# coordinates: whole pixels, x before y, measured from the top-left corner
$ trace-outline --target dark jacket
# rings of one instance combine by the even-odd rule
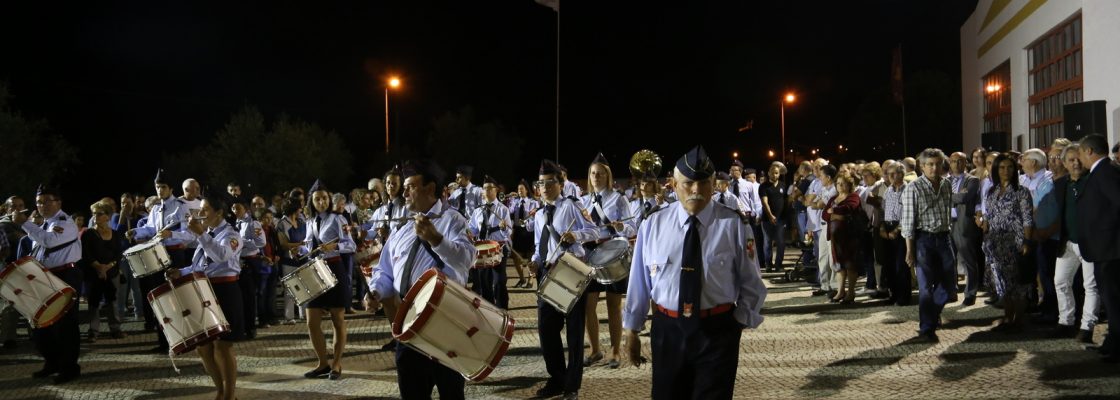
[[[972,175],[965,173],[961,188],[966,189],[963,193],[958,191],[952,194],[952,202],[957,214],[957,220],[953,222],[953,230],[963,238],[972,239],[977,239],[982,237],[982,232],[975,222],[974,218],[977,206],[980,202],[981,198],[980,191],[980,179]]]
[[[1089,173],[1078,199],[1078,224],[1079,248],[1084,259],[1093,263],[1120,260],[1120,170],[1105,157],[1098,164],[1095,170]]]

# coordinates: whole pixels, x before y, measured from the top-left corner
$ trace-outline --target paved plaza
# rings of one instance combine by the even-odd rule
[[[1042,327],[1015,335],[989,332],[1001,312],[981,304],[963,308],[958,301],[945,309],[946,326],[937,344],[907,344],[917,328],[917,306],[899,307],[864,298],[851,305],[826,304],[823,297],[811,297],[804,283],[767,283],[770,290],[764,312],[766,320],[758,330],[746,331],[742,338],[735,396],[739,398],[934,399],[1026,398],[1116,398],[1120,395],[1120,365],[1102,363],[1072,339],[1046,339]],[[18,349],[0,354],[0,399],[213,399],[213,388],[195,353],[175,358],[183,373],[177,375],[166,355],[149,354],[156,335],[142,332],[142,322],[128,322],[125,327],[130,336],[120,340],[101,338],[96,344],[82,343],[82,379],[60,386],[29,377],[42,363],[24,337]],[[391,337],[386,319],[357,314],[348,316],[349,336],[342,381],[307,380],[302,377],[316,362],[303,325],[283,325],[261,330],[257,339],[236,345],[240,374],[238,382],[239,399],[397,398],[393,354],[379,349]],[[466,384],[468,399],[529,399],[547,377],[536,334],[535,293],[524,288],[511,290],[512,313],[518,325],[512,343],[498,369],[483,382]],[[584,370],[582,399],[637,399],[649,397],[650,365],[610,369],[602,362]],[[602,342],[607,343],[605,302],[600,302]],[[1104,327],[1097,327],[1095,334],[1099,343]],[[768,281],[779,274],[764,274]]]

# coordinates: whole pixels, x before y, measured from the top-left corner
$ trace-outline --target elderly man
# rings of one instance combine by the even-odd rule
[[[624,327],[628,330],[627,339],[630,361],[638,367],[643,361],[639,336],[652,302],[655,306],[650,334],[653,360],[652,399],[729,399],[733,397],[742,330],[759,326],[763,319],[760,312],[766,294],[755,255],[757,248],[752,230],[742,222],[734,210],[712,204],[713,168],[702,147],[695,147],[678,160],[674,173],[675,189],[680,200],[663,211],[652,215],[641,226],[636,242],[624,315]]]
[[[1036,253],[1038,268],[1038,276],[1043,290],[1041,302],[1038,306],[1039,315],[1035,318],[1035,322],[1051,325],[1057,322],[1057,299],[1054,284],[1054,271],[1059,242],[1051,238],[1039,238]],[[1023,173],[1020,177],[1020,185],[1028,189],[1032,197],[1033,207],[1037,210],[1042,199],[1050,193],[1053,188],[1053,173],[1047,169],[1048,165],[1048,157],[1041,149],[1033,148],[1024,152],[1020,159],[1020,163]],[[1036,212],[1035,226],[1039,226],[1042,221],[1038,220]]]
[[[962,304],[966,306],[974,305],[981,278],[981,269],[984,265],[981,245],[983,237],[982,232],[972,217],[974,211],[980,200],[980,180],[966,172],[968,157],[962,152],[955,152],[950,156],[949,165],[950,173],[949,178],[953,187],[951,216],[953,223],[952,235],[957,255],[957,264],[965,270],[966,282],[965,296]]]
[[[931,148],[923,151],[919,157],[923,174],[905,187],[901,196],[901,233],[906,241],[906,263],[916,270],[919,289],[919,313],[920,321],[918,335],[914,340],[921,342],[937,342],[936,330],[940,325],[940,316],[945,304],[956,300],[956,277],[950,237],[952,183],[942,178],[941,167],[946,157],[940,149]]]
[[[1079,152],[1081,164],[1088,168],[1086,181],[1078,197],[1078,210],[1093,210],[1089,212],[1077,212],[1077,233],[1079,240],[1079,249],[1084,260],[1093,263],[1097,273],[1096,277],[1107,313],[1114,318],[1120,314],[1120,169],[1108,162],[1107,155],[1107,142],[1103,135],[1095,134],[1083,137],[1079,143]],[[1104,356],[1103,361],[1113,363],[1120,362],[1120,324],[1108,323],[1108,334],[1100,347],[1096,349]]]

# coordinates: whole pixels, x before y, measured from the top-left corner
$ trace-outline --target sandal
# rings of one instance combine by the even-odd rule
[[[586,357],[585,356],[584,365],[586,367],[590,366],[604,358],[604,354],[601,352],[599,352]]]

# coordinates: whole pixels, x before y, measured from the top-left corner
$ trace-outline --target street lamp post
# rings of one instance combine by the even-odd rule
[[[395,77],[391,77],[388,81],[385,87],[385,152],[387,155],[390,151],[390,139],[389,116],[389,88],[395,89],[399,87],[401,83],[399,78]]]
[[[796,97],[791,93],[785,95],[780,104],[781,128],[781,142],[782,158],[781,160],[784,164],[786,161],[786,155],[785,134],[784,111],[784,107],[786,103],[793,103]]]

